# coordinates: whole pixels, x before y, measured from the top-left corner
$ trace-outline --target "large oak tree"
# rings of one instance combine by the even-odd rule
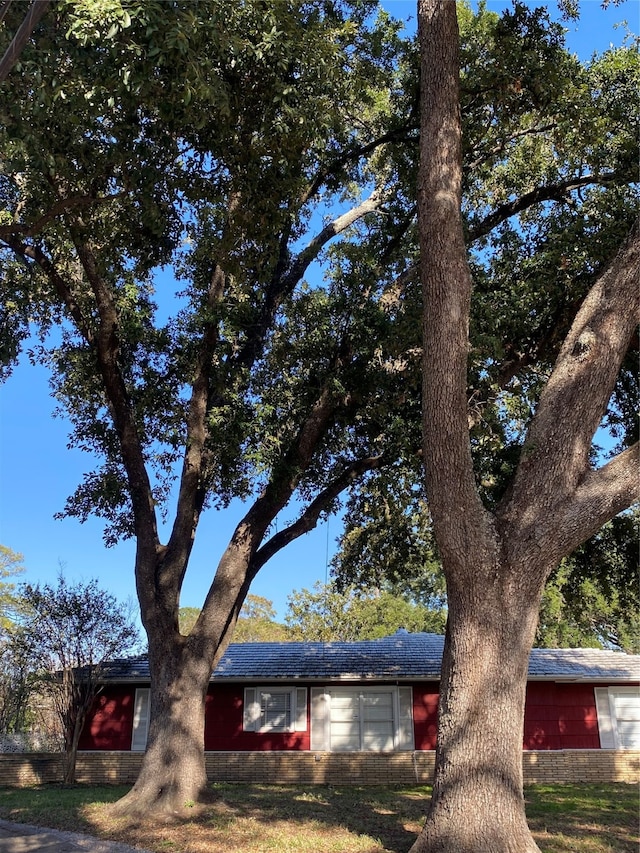
[[[99,463],[69,499],[64,513],[84,519],[93,512],[105,519],[107,544],[129,535],[136,538],[135,576],[142,620],[148,636],[152,717],[140,778],[120,806],[123,810],[180,809],[205,794],[204,706],[210,675],[229,642],[254,576],[270,557],[313,526],[361,472],[381,464],[387,442],[379,411],[397,396],[381,343],[392,324],[380,307],[380,292],[353,292],[336,279],[321,287],[306,275],[331,240],[357,234],[382,205],[387,187],[371,165],[378,149],[391,138],[406,135],[405,118],[390,126],[389,91],[397,45],[395,25],[364,25],[373,3],[225,2],[78,2],[53,6],[10,73],[1,96],[2,150],[1,198],[3,367],[7,373],[30,329],[41,335],[30,355],[51,367],[53,393],[72,423],[71,443],[90,452]],[[246,507],[221,556],[212,559],[211,585],[199,615],[188,631],[179,631],[180,595],[198,525],[205,509],[221,511],[238,496]],[[12,7],[4,23],[9,34],[18,23]],[[363,413],[357,435],[349,430],[356,412]],[[274,523],[289,505],[285,523]]]
[[[423,449],[429,508],[446,578],[449,611],[442,670],[435,779],[431,806],[424,829],[412,849],[416,853],[486,853],[538,851],[526,824],[522,786],[522,732],[528,660],[537,625],[539,604],[545,581],[558,562],[638,497],[638,448],[636,443],[597,468],[590,457],[593,440],[609,402],[639,318],[640,234],[636,225],[610,264],[598,276],[575,315],[539,399],[514,473],[501,499],[491,509],[481,500],[473,464],[469,433],[469,321],[473,280],[467,256],[462,213],[462,145],[459,40],[455,3],[444,0],[418,0],[421,53],[421,159],[418,194],[423,300]]]
[[[106,520],[106,541],[136,536],[136,586],[149,643],[153,714],[142,774],[122,809],[179,808],[202,794],[206,781],[203,756],[204,698],[211,670],[224,652],[255,573],[281,548],[313,526],[363,474],[393,462],[390,477],[419,458],[420,302],[416,276],[415,181],[418,133],[418,54],[385,19],[372,23],[373,3],[225,2],[77,2],[52,6],[1,89],[2,362],[7,371],[33,325],[43,337],[30,354],[52,368],[53,392],[73,425],[70,441],[99,459],[64,509],[82,519],[94,512]],[[628,223],[635,161],[625,122],[632,86],[625,59],[589,72],[616,85],[605,134],[598,120],[603,89],[563,48],[559,34],[541,15],[521,11],[506,19],[465,10],[465,211],[467,243],[478,246],[497,233],[499,263],[475,268],[480,307],[475,324],[471,378],[476,384],[472,439],[490,459],[493,435],[508,428],[501,412],[535,399],[538,386],[529,374],[521,391],[495,396],[557,352],[557,330],[566,329],[589,275],[580,275],[575,289],[564,286],[573,270],[596,269]],[[188,634],[179,632],[180,594],[198,524],[206,509],[215,520],[234,497],[244,498],[246,513],[212,563],[212,583],[200,614]],[[528,271],[525,305],[509,282],[527,240],[541,249]],[[552,208],[538,232],[509,227],[512,216]],[[586,224],[600,213],[604,222],[596,252]],[[540,283],[560,263],[565,278],[548,292]],[[308,271],[324,255],[329,270],[322,282]],[[498,352],[494,318],[498,307],[504,343]]]

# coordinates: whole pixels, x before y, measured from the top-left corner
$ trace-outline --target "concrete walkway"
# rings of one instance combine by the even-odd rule
[[[150,853],[139,848],[133,848],[123,844],[103,840],[80,834],[59,831],[12,822],[0,820],[0,853],[88,853],[146,853]]]

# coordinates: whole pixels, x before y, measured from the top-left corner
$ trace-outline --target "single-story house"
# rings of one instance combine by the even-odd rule
[[[388,753],[433,751],[436,740],[439,677],[444,638],[436,634],[400,632],[378,640],[351,642],[312,642],[250,643],[230,645],[211,678],[206,705],[205,752],[303,751],[322,753]],[[597,649],[533,649],[530,657],[524,728],[524,750],[640,750],[640,655]],[[145,751],[149,716],[149,670],[146,657],[114,660],[105,667],[103,688],[84,728],[79,745],[83,751]]]

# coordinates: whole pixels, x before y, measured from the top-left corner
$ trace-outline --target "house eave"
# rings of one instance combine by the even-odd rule
[[[243,676],[217,676],[210,679],[210,684],[244,684],[249,683],[272,684],[298,682],[309,684],[321,684],[341,682],[348,683],[360,682],[375,683],[409,683],[440,682],[440,674],[411,675],[389,674],[368,674],[348,673],[337,675],[330,674],[314,676],[295,675],[269,676],[254,674]],[[640,682],[623,675],[575,676],[553,674],[545,675],[529,675],[527,682],[602,684],[623,684],[627,686],[640,686]],[[99,684],[150,684],[150,676],[126,676],[119,678],[102,678]]]

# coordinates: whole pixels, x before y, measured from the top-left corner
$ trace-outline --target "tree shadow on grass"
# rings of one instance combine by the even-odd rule
[[[421,827],[429,802],[430,788],[417,787],[218,784],[210,787],[214,802],[184,810],[187,816],[137,821],[113,820],[108,807],[127,791],[123,787],[43,786],[38,789],[0,789],[0,818],[95,835],[163,853],[216,853],[291,850],[310,853],[339,850],[343,853],[407,853]],[[561,785],[539,786],[526,789],[527,813],[532,831],[543,853],[638,853],[637,818],[637,789],[632,785]]]
[[[574,784],[543,786],[525,789],[525,796],[528,821],[534,837],[544,853],[563,853],[571,851],[581,851],[599,853],[637,853],[640,848],[640,839],[638,831],[638,801],[637,786],[619,783],[603,785],[585,784]]]
[[[245,851],[279,849],[321,852],[338,849],[347,853],[407,853],[421,827],[429,796],[429,788],[402,790],[373,787],[231,785],[213,785],[218,798],[216,803],[194,807],[189,816],[171,821],[152,821],[111,827],[119,840],[157,850],[178,850],[182,853],[237,850]]]

